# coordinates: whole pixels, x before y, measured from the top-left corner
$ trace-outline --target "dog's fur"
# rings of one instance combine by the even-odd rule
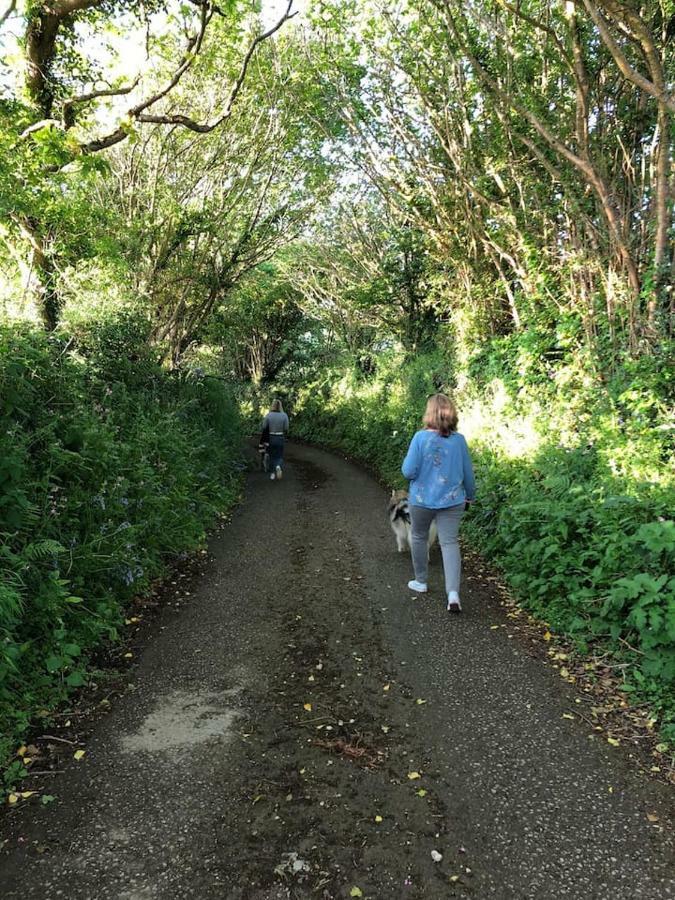
[[[411,549],[411,521],[408,500],[408,492],[404,490],[393,490],[389,501],[388,510],[390,524],[396,538],[398,552],[404,552],[406,548]],[[435,522],[432,522],[429,532],[428,543],[429,550],[438,536]]]

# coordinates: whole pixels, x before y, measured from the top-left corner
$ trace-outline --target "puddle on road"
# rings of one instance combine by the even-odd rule
[[[121,737],[122,749],[126,752],[144,751],[153,753],[191,747],[213,739],[228,739],[239,712],[226,704],[241,690],[237,688],[220,693],[190,693],[179,691],[160,698],[154,710],[146,717],[138,731]]]

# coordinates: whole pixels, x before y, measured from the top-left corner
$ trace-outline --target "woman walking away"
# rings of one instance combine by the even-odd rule
[[[263,420],[262,429],[269,428],[269,452],[271,473],[270,480],[280,480],[282,476],[283,457],[285,436],[288,432],[289,426],[289,420],[287,414],[283,411],[282,402],[278,399],[274,399],[269,411]]]
[[[428,568],[428,534],[431,523],[435,519],[442,553],[448,611],[457,613],[461,611],[459,592],[461,569],[461,560],[458,539],[459,526],[465,509],[475,498],[475,482],[472,464],[465,438],[457,432],[457,411],[451,400],[445,394],[437,394],[429,398],[423,420],[424,428],[414,435],[402,466],[402,474],[410,481],[409,502],[412,536],[412,556],[415,578],[407,584],[410,589],[422,593],[427,592]]]

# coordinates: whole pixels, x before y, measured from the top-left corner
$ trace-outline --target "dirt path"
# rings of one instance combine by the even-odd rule
[[[24,900],[137,900],[323,898],[563,898],[628,900],[675,897],[672,792],[638,774],[620,751],[589,737],[589,726],[563,717],[575,711],[573,691],[517,637],[510,638],[507,620],[480,574],[468,572],[463,617],[448,617],[442,604],[440,561],[435,551],[432,561],[433,592],[415,600],[406,589],[410,561],[398,555],[383,514],[385,494],[367,475],[338,458],[308,448],[290,447],[287,477],[274,485],[257,473],[250,476],[246,498],[230,526],[212,540],[207,572],[192,584],[190,604],[178,610],[165,608],[131,678],[135,686],[96,727],[83,760],[39,785],[57,800],[11,813],[8,838],[0,856],[0,897]]]

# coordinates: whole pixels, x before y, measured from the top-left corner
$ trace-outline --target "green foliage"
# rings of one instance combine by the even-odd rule
[[[592,380],[570,400],[570,386],[579,376],[570,357],[564,366],[556,337],[536,332],[484,345],[472,359],[460,394],[460,427],[470,440],[479,486],[478,502],[467,518],[463,532],[475,547],[496,561],[524,604],[552,627],[573,637],[582,651],[601,644],[631,660],[625,687],[647,697],[661,714],[665,738],[675,723],[675,525],[670,517],[675,506],[675,487],[666,462],[671,447],[665,422],[665,379],[657,377],[657,366],[642,365],[642,379],[635,380],[630,371],[616,374],[611,394]],[[342,450],[370,467],[389,485],[401,485],[400,465],[411,436],[418,427],[428,394],[455,382],[447,358],[437,351],[404,362],[394,354],[378,358],[376,374],[367,379],[353,366],[341,364],[298,388],[293,430],[304,439]],[[618,407],[625,418],[617,421]]]
[[[0,735],[0,759],[5,759],[37,711],[47,710],[87,680],[90,652],[117,637],[127,600],[143,591],[165,568],[167,561],[199,546],[214,515],[235,500],[238,492],[240,425],[236,404],[221,381],[168,374],[159,367],[147,342],[147,322],[127,313],[78,332],[76,352],[66,338],[48,337],[27,329],[0,328]]]

